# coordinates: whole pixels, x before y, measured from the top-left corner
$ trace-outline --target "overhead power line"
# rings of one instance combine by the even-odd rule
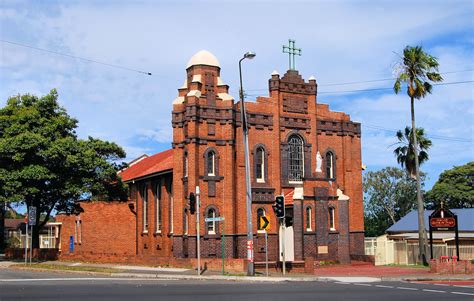
[[[328,94],[347,93],[361,92],[370,91],[376,91],[389,90],[393,90],[393,87],[390,87],[386,88],[379,88],[359,89],[350,90],[336,91],[323,91],[317,93],[319,94]],[[464,81],[448,82],[444,83],[432,84],[434,86],[443,86],[447,85],[464,84],[470,83],[474,82],[474,80],[467,80],[469,81]]]
[[[429,135],[428,133],[427,137],[433,139],[450,141],[457,142],[465,142],[470,143],[474,142],[473,140],[457,137],[453,137],[437,135]],[[365,127],[373,129],[379,130],[396,133],[398,132],[398,130],[392,129],[377,125],[368,123],[361,123],[362,126]]]
[[[147,75],[152,75],[152,73],[131,68],[123,66],[99,61],[78,56],[62,53],[50,50],[28,45],[10,41],[0,39],[0,42],[6,43],[22,47],[36,50],[53,54],[71,58],[77,59],[91,63],[99,64],[110,67],[130,71]]]
[[[326,83],[328,84],[322,83],[318,83],[318,87],[335,86],[351,85],[365,83],[381,82],[388,81],[392,81],[396,79],[397,78],[385,78],[381,79],[366,80],[360,81],[345,82],[335,83]],[[460,70],[452,71],[442,72],[439,74],[448,74],[459,73],[470,72],[474,71],[474,69],[468,69],[464,70]],[[268,88],[266,89],[247,89],[247,91],[253,91],[255,92],[260,91],[264,91],[268,90]],[[328,92],[323,91],[321,92],[317,92],[320,93],[330,93]]]

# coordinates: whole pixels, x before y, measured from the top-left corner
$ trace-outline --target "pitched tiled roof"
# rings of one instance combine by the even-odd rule
[[[418,210],[413,210],[406,215],[388,229],[386,231],[387,233],[402,232],[414,232],[418,231]],[[459,231],[474,231],[474,208],[466,208],[464,209],[450,209],[451,212],[457,215],[458,219],[458,227]],[[424,213],[425,229],[428,230],[429,228],[429,217],[434,210],[425,210]]]
[[[25,222],[25,219],[10,219],[6,218],[5,221],[5,228],[13,229],[17,229],[21,223]]]
[[[173,166],[173,151],[174,150],[170,149],[145,158],[144,158],[122,171],[119,174],[124,182],[134,180],[168,170],[172,170]]]

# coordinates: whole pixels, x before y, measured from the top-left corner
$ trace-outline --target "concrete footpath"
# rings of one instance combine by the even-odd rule
[[[103,264],[79,262],[51,261],[28,265],[23,265],[22,262],[0,261],[0,268],[24,269],[34,271],[50,271],[79,274],[109,276],[128,278],[192,280],[215,280],[238,281],[265,282],[304,281],[334,281],[358,283],[388,281],[474,281],[474,274],[442,275],[429,273],[428,268],[421,267],[391,266],[375,266],[364,263],[355,263],[348,265],[333,265],[316,268],[314,275],[290,273],[283,276],[281,272],[272,269],[267,277],[264,272],[258,271],[255,276],[247,276],[243,273],[226,273],[222,276],[222,271],[203,271],[201,275],[196,275],[198,270],[168,267],[157,267],[116,264]]]

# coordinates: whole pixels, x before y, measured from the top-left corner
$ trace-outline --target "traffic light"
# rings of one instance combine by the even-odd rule
[[[284,196],[280,195],[278,196],[276,196],[275,205],[275,210],[277,218],[284,218],[285,216],[285,211]]]
[[[191,192],[189,196],[190,213],[193,214],[195,213],[196,207],[196,198],[193,192]]]

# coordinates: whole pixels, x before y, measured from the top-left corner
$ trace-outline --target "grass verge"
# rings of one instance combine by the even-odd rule
[[[123,272],[123,270],[117,269],[97,267],[77,266],[57,265],[51,264],[33,263],[32,265],[16,264],[15,264],[10,267],[21,268],[44,269],[48,270],[71,271],[96,272],[105,273],[118,273]]]

